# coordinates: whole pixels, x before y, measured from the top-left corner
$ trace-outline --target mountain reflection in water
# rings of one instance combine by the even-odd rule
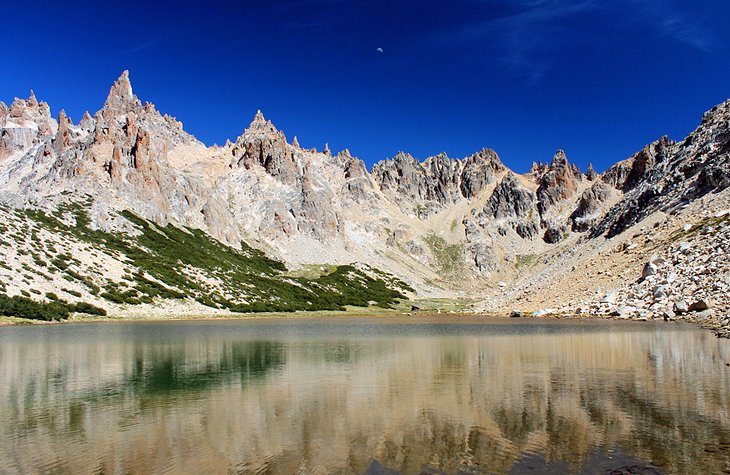
[[[694,327],[595,323],[465,324],[451,318],[435,322],[354,319],[345,321],[309,320],[76,325],[0,329],[0,472],[145,473],[362,473],[373,466],[405,473],[424,471],[504,473],[525,469],[525,460],[538,459],[545,465],[580,473],[597,458],[606,461],[621,454],[667,473],[730,473],[730,344]]]

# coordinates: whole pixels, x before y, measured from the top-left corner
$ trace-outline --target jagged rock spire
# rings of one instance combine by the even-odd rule
[[[564,150],[560,149],[555,153],[555,154],[552,160],[551,167],[554,168],[561,165],[566,165],[567,167],[568,161],[568,160]]]
[[[592,163],[589,163],[586,173],[587,178],[588,180],[593,181],[597,179],[598,175],[593,166]]]
[[[112,86],[104,106],[104,109],[118,112],[128,111],[137,107],[141,107],[141,103],[138,98],[134,95],[129,77],[129,73],[126,69]]]
[[[242,141],[250,143],[250,142],[265,139],[281,141],[281,140],[286,141],[284,134],[275,127],[271,121],[266,119],[260,109],[258,110],[249,126],[245,129],[244,133],[237,141],[237,143]]]
[[[265,125],[267,122],[261,110],[259,109],[250,125],[250,127],[252,127],[260,125]]]

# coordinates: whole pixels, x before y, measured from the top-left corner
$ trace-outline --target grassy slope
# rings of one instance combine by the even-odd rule
[[[348,266],[327,266],[324,272],[311,275],[288,274],[285,266],[242,242],[240,250],[225,245],[211,238],[201,230],[170,225],[160,228],[126,210],[120,214],[138,229],[139,235],[92,230],[86,209],[90,202],[66,203],[53,213],[28,209],[14,211],[32,222],[31,233],[36,233],[43,229],[58,237],[59,244],[71,239],[113,256],[128,268],[123,277],[117,280],[107,278],[99,273],[83,273],[83,264],[63,250],[31,249],[31,253],[46,272],[64,273],[63,279],[83,284],[91,294],[115,303],[136,304],[161,299],[191,298],[209,307],[240,312],[274,312],[344,310],[346,306],[366,307],[373,304],[385,308],[392,307],[405,296],[401,292],[412,290],[406,284],[376,269]]]

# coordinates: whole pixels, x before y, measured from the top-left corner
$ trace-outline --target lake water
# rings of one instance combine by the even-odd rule
[[[607,473],[619,467],[642,467],[645,473],[730,473],[730,361],[730,343],[700,329],[686,325],[619,322],[589,322],[398,318],[328,318],[232,321],[81,324],[0,328],[0,473],[307,473]]]

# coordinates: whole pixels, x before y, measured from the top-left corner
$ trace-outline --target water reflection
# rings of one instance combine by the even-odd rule
[[[618,464],[621,457],[657,466],[665,473],[721,473],[730,469],[730,375],[725,363],[730,361],[730,345],[692,327],[546,325],[424,325],[352,322],[347,325],[308,321],[283,324],[263,324],[259,322],[61,326],[0,331],[0,429],[0,472],[147,473],[361,473],[369,469],[419,473],[425,469],[449,472],[505,473],[529,470],[529,462],[579,473]]]

